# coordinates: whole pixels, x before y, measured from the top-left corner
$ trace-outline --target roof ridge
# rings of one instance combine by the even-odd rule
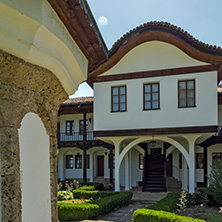
[[[147,27],[157,26],[164,27],[171,29],[177,32],[182,34],[186,37],[192,41],[196,44],[205,48],[206,48],[217,51],[222,51],[222,48],[219,46],[207,44],[199,40],[194,37],[189,33],[183,29],[179,27],[168,22],[160,21],[151,21],[140,25],[135,28],[134,28],[126,33],[115,42],[109,51],[109,55],[111,55],[115,48],[125,39],[134,33],[139,31]]]

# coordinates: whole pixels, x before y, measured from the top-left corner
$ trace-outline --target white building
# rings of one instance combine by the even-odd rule
[[[114,44],[113,48],[109,52],[109,59],[90,72],[88,81],[94,89],[94,96],[93,109],[88,116],[88,132],[93,129],[94,137],[113,146],[115,150],[95,147],[92,143],[88,148],[89,167],[86,177],[92,182],[99,174],[98,166],[104,168],[104,178],[112,177],[109,170],[109,151],[115,153],[115,166],[114,170],[115,190],[119,191],[122,185],[128,190],[143,183],[143,191],[167,191],[167,177],[173,177],[182,183],[182,189],[194,192],[196,187],[207,185],[207,175],[209,175],[212,163],[222,157],[221,137],[218,130],[221,123],[221,101],[218,96],[217,87],[221,79],[222,65],[222,52],[221,48],[210,46],[198,41],[178,27],[162,22],[150,22],[131,31]],[[82,178],[84,170],[76,170],[77,154],[85,156],[81,149],[77,149],[75,144],[70,143],[65,149],[61,144],[59,160],[59,171],[58,175],[61,179],[66,178]],[[74,132],[79,132],[78,126],[79,122],[83,117],[69,111],[68,115],[64,113],[59,115],[60,130],[73,129],[70,120],[74,122]],[[99,156],[103,156],[104,164],[99,165]]]

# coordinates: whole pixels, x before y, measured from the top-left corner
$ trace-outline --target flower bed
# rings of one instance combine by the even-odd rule
[[[132,193],[130,192],[106,192],[107,194],[108,195],[108,193],[112,193],[112,196],[108,196],[105,197],[101,199],[94,200],[90,202],[76,203],[66,203],[62,201],[58,202],[58,210],[59,220],[62,221],[78,221],[90,218],[97,217],[114,209],[122,206],[128,202],[132,197]],[[96,192],[94,191],[82,191],[85,192]],[[88,196],[88,198],[92,198],[92,196]],[[86,198],[85,195],[84,198]]]

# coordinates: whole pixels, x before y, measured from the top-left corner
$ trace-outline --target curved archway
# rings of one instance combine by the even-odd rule
[[[136,145],[145,141],[153,140],[151,136],[147,137],[141,137],[137,139],[136,139],[127,145],[120,154],[118,160],[117,166],[119,170],[119,168],[127,152],[131,149]],[[156,139],[165,142],[167,142],[175,146],[184,156],[188,164],[189,167],[190,165],[189,155],[188,153],[184,147],[181,144],[174,140],[168,137],[156,137]]]

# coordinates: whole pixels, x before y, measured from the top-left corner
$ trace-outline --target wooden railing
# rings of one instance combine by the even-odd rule
[[[74,132],[71,134],[62,133],[58,134],[58,141],[61,142],[76,141],[83,141],[83,134],[81,134],[78,132]],[[86,134],[86,140],[89,141],[93,140],[97,140],[98,139],[94,137],[93,132],[94,131],[88,131]]]

